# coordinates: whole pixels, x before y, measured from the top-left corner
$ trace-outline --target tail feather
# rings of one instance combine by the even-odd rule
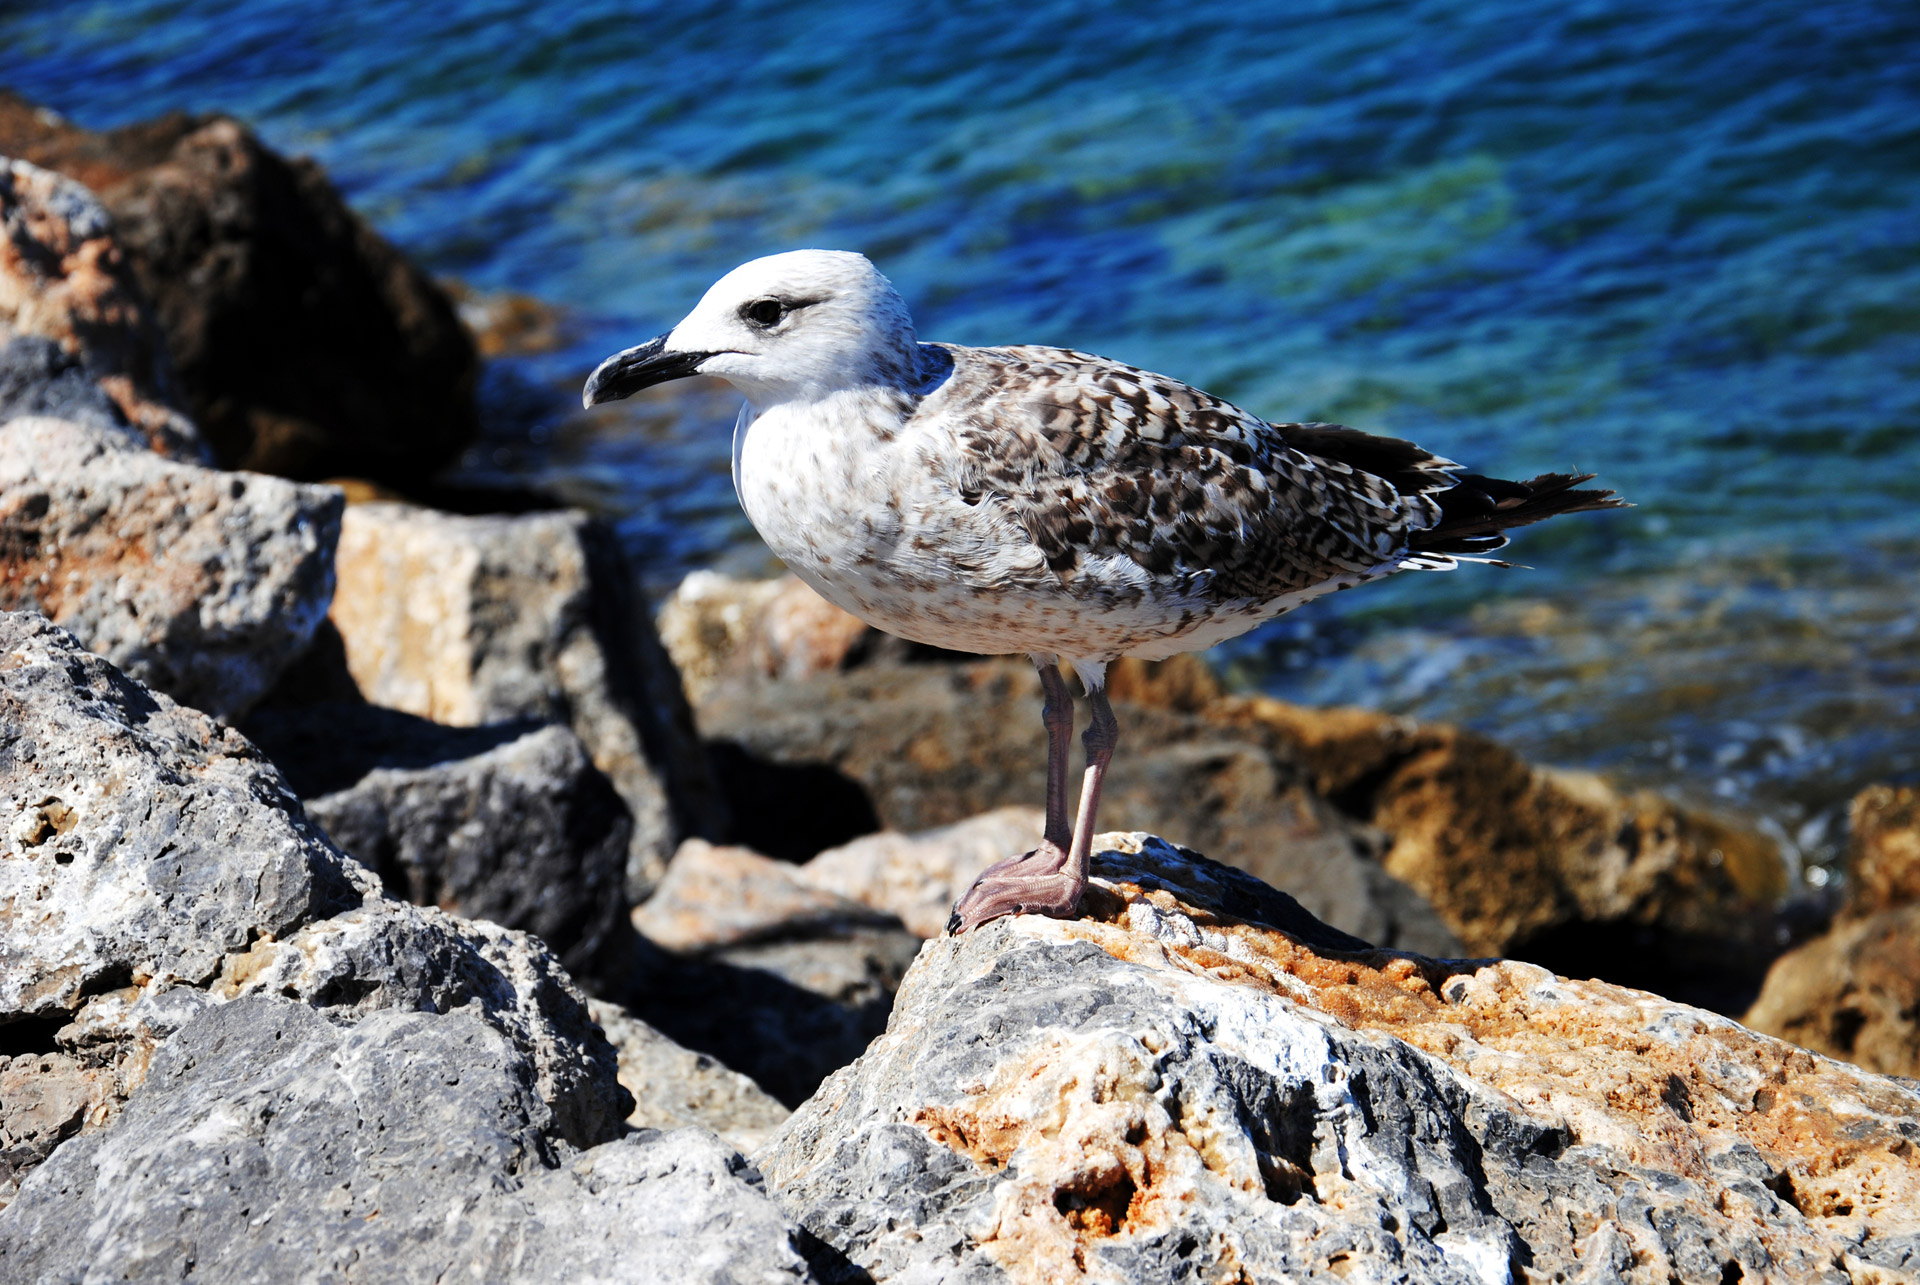
[[[1565,513],[1628,506],[1612,490],[1574,490],[1595,475],[1544,474],[1519,482],[1468,474],[1459,476],[1454,487],[1431,495],[1441,509],[1441,518],[1432,528],[1412,534],[1408,548],[1414,554],[1481,555],[1501,548],[1509,542],[1504,530],[1537,522]]]

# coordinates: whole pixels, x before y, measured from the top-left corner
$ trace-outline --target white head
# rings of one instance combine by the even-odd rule
[[[838,391],[878,384],[897,387],[913,378],[919,364],[917,343],[908,310],[889,282],[862,254],[841,251],[801,250],[755,259],[731,271],[712,286],[691,313],[668,334],[608,358],[591,374],[582,396],[585,407],[619,399],[652,385],[699,372],[729,381],[759,408],[790,401],[811,401]]]

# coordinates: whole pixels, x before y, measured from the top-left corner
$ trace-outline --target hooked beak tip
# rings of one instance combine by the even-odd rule
[[[699,365],[714,354],[707,352],[679,352],[666,350],[667,336],[663,336],[605,359],[589,376],[581,392],[583,409],[628,397],[642,389],[697,373]]]

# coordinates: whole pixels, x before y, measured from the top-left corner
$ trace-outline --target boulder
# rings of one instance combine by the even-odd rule
[[[1863,790],[1852,803],[1845,900],[1829,932],[1779,957],[1768,973],[1761,993],[1743,1020],[1752,1027],[1821,1053],[1885,1073],[1920,1078],[1920,789],[1879,785]]]
[[[0,1050],[8,1092],[0,1098],[1,1201],[21,1175],[67,1141],[110,1125],[126,1098],[144,1082],[156,1049],[202,1011],[258,993],[302,1001],[343,1025],[383,1010],[465,1013],[510,1042],[530,1069],[551,1146],[588,1146],[615,1136],[633,1105],[617,1081],[617,1060],[571,982],[545,947],[527,935],[388,900],[370,872],[338,851],[311,822],[272,765],[235,730],[139,685],[38,615],[0,612]]]
[[[953,824],[1006,804],[1036,805],[1044,799],[1046,754],[1038,676],[1025,662],[879,664],[788,681],[744,678],[714,687],[696,709],[701,732],[747,763],[770,762],[791,771],[827,769],[858,784],[884,826],[907,833]],[[1420,896],[1385,872],[1377,859],[1387,845],[1381,833],[1350,821],[1313,792],[1309,773],[1285,750],[1179,710],[1128,705],[1120,712],[1121,744],[1103,797],[1102,818],[1117,824],[1169,830],[1213,846],[1223,858],[1295,893],[1316,915],[1370,940],[1452,954],[1459,944]],[[751,771],[723,773],[730,795],[735,815],[744,817],[764,791]]]
[[[800,1233],[762,1192],[758,1177],[737,1154],[702,1129],[638,1133],[576,1155],[554,1152],[535,1070],[517,1043],[467,1013],[385,1011],[342,1028],[297,1002],[259,996],[217,1008],[189,1021],[155,1058],[151,1073],[112,1129],[70,1142],[32,1177],[0,1219],[0,1275],[10,1280],[147,1279],[183,1274],[229,1281],[766,1281],[809,1281],[813,1275],[795,1245]]]
[[[627,971],[623,995],[632,1011],[679,1043],[708,1054],[743,1072],[789,1106],[807,1098],[825,1075],[853,1060],[885,1027],[894,992],[921,943],[890,914],[805,884],[792,866],[746,850],[690,840],[677,853],[658,889],[631,917],[643,941]]]
[[[344,643],[346,663],[365,700],[445,724],[470,726],[524,719],[569,723],[633,813],[633,829],[625,884],[631,901],[643,900],[682,836],[718,833],[724,819],[674,671],[659,645],[649,613],[610,531],[577,512],[481,517],[455,516],[393,502],[352,505],[343,518],[331,619]]]
[[[131,675],[183,702],[228,720],[245,711],[308,646],[325,615],[334,585],[332,559],[342,504],[338,492],[256,474],[219,472],[134,449],[125,431],[30,416],[0,425],[0,610],[33,609],[55,620]]]
[[[592,976],[626,908],[623,886],[631,823],[626,807],[570,730],[550,725],[478,756],[416,769],[375,769],[349,789],[308,800],[306,810],[336,844],[377,873],[390,894],[420,905],[435,905],[466,918],[480,919],[538,935],[576,977]]]
[[[818,854],[793,872],[803,883],[898,917],[905,927],[923,939],[942,935],[956,901],[990,864],[1036,847],[1044,832],[1044,812],[1039,808],[1011,806],[913,835],[887,831],[862,837]]]
[[[114,235],[112,219],[90,191],[77,182],[29,163],[0,156],[0,422],[25,415],[55,416],[123,432],[161,454],[196,463],[212,462],[194,424],[184,413],[168,355],[149,302]]]
[[[1850,1061],[1875,1072],[1920,1078],[1920,902],[1839,920],[1830,931],[1782,956],[1771,967],[1759,997],[1743,1019],[1747,1025],[1825,1055]]]
[[[1877,785],[1862,791],[1853,801],[1850,813],[1850,840],[1847,867],[1846,899],[1841,915],[1857,917],[1920,902],[1920,788]]]
[[[1913,1086],[1818,1057],[1698,1009],[1604,983],[1569,981],[1515,960],[1444,961],[1364,947],[1242,873],[1141,834],[1103,836],[1094,866],[1095,892],[1079,920],[1016,916],[927,944],[902,985],[887,1033],[794,1114],[761,1155],[770,1190],[812,1232],[878,1281],[1405,1280],[1470,1284],[1525,1280],[1897,1280],[1920,1266],[1920,1094]]]
[[[0,93],[0,152],[66,174],[93,189],[113,217],[128,263],[155,308],[190,413],[222,460],[232,466],[308,479],[353,473],[408,486],[453,460],[477,432],[478,355],[447,294],[350,210],[315,162],[281,157],[230,117],[175,114],[101,133],[84,130],[11,94]]]
[[[792,574],[765,581],[737,579],[704,569],[689,574],[661,606],[657,617],[661,640],[681,674],[690,699],[698,701],[720,683],[745,677],[797,679],[838,670],[865,656],[868,643],[878,635],[860,619],[826,601]]]
[[[673,1129],[694,1126],[712,1131],[730,1146],[748,1155],[760,1148],[792,1112],[748,1077],[726,1067],[713,1057],[685,1048],[615,1003],[590,999],[588,1008],[618,1054],[620,1083],[630,1091],[636,1106],[626,1122],[633,1128]]]

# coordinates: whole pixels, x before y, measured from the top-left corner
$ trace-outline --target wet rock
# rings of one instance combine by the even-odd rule
[[[1410,1279],[1419,1281],[1894,1279],[1920,1262],[1920,1091],[1757,1035],[1720,1016],[1603,983],[1568,981],[1514,960],[1441,961],[1363,947],[1246,876],[1145,835],[1105,836],[1095,862],[1095,895],[1078,921],[1019,916],[928,944],[902,986],[888,1032],[798,1111],[762,1155],[769,1187],[805,1226],[878,1280]]]
[[[1848,916],[1861,916],[1920,902],[1920,788],[1876,785],[1856,796],[1851,807],[1851,834],[1847,867],[1847,898],[1841,912]]]
[[[450,462],[476,433],[475,387],[480,361],[446,294],[350,210],[314,161],[280,157],[231,117],[177,114],[101,133],[84,130],[11,94],[0,94],[0,151],[60,172],[92,188],[113,217],[130,266],[155,308],[191,414],[222,460],[233,466],[309,479],[351,472],[407,486]]]
[[[713,1131],[729,1146],[751,1155],[792,1112],[749,1079],[710,1056],[684,1048],[615,1003],[591,999],[588,1009],[618,1053],[620,1083],[630,1091],[636,1107],[626,1122],[636,1128],[674,1129],[695,1126]]]
[[[555,1141],[583,1147],[616,1135],[632,1104],[617,1082],[615,1056],[551,953],[526,935],[387,900],[370,872],[339,852],[309,820],[272,765],[236,731],[139,685],[43,618],[25,613],[0,613],[0,1048],[11,1083],[0,1107],[10,1173],[0,1195],[64,1138],[105,1128],[146,1077],[155,1049],[205,1009],[256,993],[298,999],[344,1024],[381,1010],[464,1012],[511,1042],[529,1066]]]
[[[790,1106],[806,1098],[826,1075],[854,1059],[885,1026],[894,991],[921,943],[894,916],[803,883],[792,867],[749,851],[690,840],[678,851],[654,897],[633,912],[632,922],[644,940],[628,970],[625,997],[633,1012],[677,1041],[743,1072]]]
[[[27,415],[54,416],[125,432],[161,454],[196,463],[212,462],[194,425],[184,412],[170,361],[150,304],[115,237],[112,218],[88,189],[70,179],[28,163],[0,156],[0,421]]]
[[[392,896],[532,933],[546,943],[575,977],[591,977],[627,907],[622,890],[631,824],[625,805],[569,729],[549,726],[471,758],[411,770],[375,769],[349,789],[307,801],[307,812],[338,846],[376,872]]]
[[[1886,1074],[1920,1077],[1920,903],[1841,920],[1826,934],[1791,951],[1773,964],[1758,999],[1743,1019],[1746,1025],[1831,1057],[1840,1058]]]
[[[609,532],[576,512],[466,518],[390,502],[350,506],[342,523],[332,620],[344,642],[346,663],[366,700],[440,723],[471,726],[526,719],[569,723],[631,810],[634,824],[625,883],[630,901],[643,900],[681,837],[719,832],[723,815],[671,663],[660,648],[647,608]]]
[[[1493,741],[1455,727],[1422,724],[1356,709],[1309,710],[1258,697],[1216,701],[1209,717],[1281,742],[1309,768],[1315,788],[1343,811],[1390,835],[1383,868],[1422,893],[1473,953],[1513,953],[1564,972],[1597,974],[1625,984],[1666,990],[1723,1011],[1737,1012],[1749,1002],[1777,950],[1774,912],[1785,891],[1785,871],[1773,841],[1645,792],[1623,794],[1592,774],[1534,767]]]
[[[1038,677],[1025,662],[989,661],[957,664],[884,664],[787,681],[743,679],[715,686],[696,708],[701,731],[749,760],[801,771],[826,769],[859,785],[886,828],[909,832],[950,825],[1006,804],[1035,805],[1044,799],[1046,755]],[[1178,832],[1292,892],[1317,915],[1370,940],[1455,954],[1459,944],[1422,898],[1383,870],[1376,858],[1387,846],[1383,835],[1348,819],[1314,793],[1308,772],[1286,747],[1177,709],[1129,706],[1120,711],[1122,741],[1103,798],[1102,821]],[[739,796],[734,811],[744,817],[752,796]],[[752,777],[735,774],[723,779],[731,786]]]
[[[1034,848],[1044,834],[1043,810],[1027,807],[1005,807],[950,825],[910,835],[887,830],[820,853],[794,872],[806,884],[897,916],[908,930],[925,939],[942,935],[956,901],[989,865]]]
[[[182,1269],[214,1280],[551,1281],[590,1279],[719,1281],[812,1279],[790,1224],[766,1197],[746,1163],[704,1130],[638,1134],[579,1153],[553,1143],[534,1069],[516,1043],[465,1013],[379,1012],[342,1029],[296,1002],[257,997],[224,1006],[190,1021],[157,1057],[151,1074],[112,1129],[68,1143],[34,1176],[0,1218],[0,1274],[9,1279],[150,1278]]]
[[[311,642],[333,591],[332,553],[342,508],[337,491],[254,474],[227,473],[168,460],[132,447],[126,431],[31,417],[0,425],[0,609],[34,609],[59,623],[136,678],[186,704],[229,719],[246,710]]]

